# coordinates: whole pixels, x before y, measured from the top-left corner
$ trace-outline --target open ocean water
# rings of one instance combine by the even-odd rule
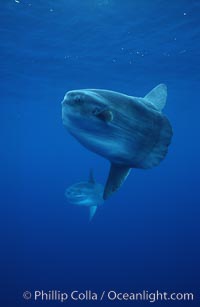
[[[137,306],[199,306],[200,302],[200,161],[200,5],[200,0],[62,0],[56,1],[0,0],[0,41],[1,145],[0,149],[1,223],[1,307],[44,306],[100,306],[124,306],[128,305]],[[123,187],[100,207],[91,223],[88,223],[88,210],[67,204],[64,194],[66,188],[79,181],[86,180],[91,166],[98,182],[104,184],[109,168],[109,162],[84,148],[63,128],[61,116],[61,102],[67,90],[85,88],[105,88],[135,96],[144,96],[160,82],[168,85],[168,98],[164,112],[172,124],[174,135],[166,159],[157,167],[146,171],[133,169]],[[112,300],[97,301],[85,300],[68,300],[62,303],[58,300],[34,300],[35,290],[70,292],[74,290],[81,292],[88,290],[100,294],[104,291],[128,292],[155,291],[174,293],[193,292],[194,301],[158,301],[153,304],[148,301]],[[23,299],[24,290],[33,294],[30,300]]]

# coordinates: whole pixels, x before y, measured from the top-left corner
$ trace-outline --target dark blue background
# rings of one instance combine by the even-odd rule
[[[200,78],[200,2],[196,0],[153,0],[120,1],[116,0],[61,0],[57,1],[8,0],[1,1],[0,20],[0,44],[1,142],[0,151],[1,189],[2,265],[1,274],[2,306],[60,305],[60,303],[39,303],[22,301],[22,291],[39,289],[50,290],[82,290],[89,289],[96,291],[115,289],[119,291],[129,292],[145,290],[153,291],[192,292],[196,294],[195,302],[175,302],[174,306],[196,306],[200,301],[199,247],[200,237],[200,198],[199,194],[200,120],[199,82]],[[90,166],[94,168],[95,176],[98,182],[104,183],[109,169],[108,162],[84,148],[68,134],[62,125],[60,103],[66,91],[81,88],[105,88],[137,96],[143,96],[161,81],[168,85],[168,100],[164,112],[173,124],[174,136],[167,158],[156,168],[147,171],[133,170],[123,187],[100,208],[90,225],[86,210],[68,205],[64,195],[65,188],[76,182],[87,178]],[[114,302],[109,304],[123,306],[128,304],[146,306],[148,302]],[[87,303],[76,302],[72,305],[83,305]],[[166,303],[154,303],[163,307]],[[99,305],[92,302],[86,302],[90,305]]]

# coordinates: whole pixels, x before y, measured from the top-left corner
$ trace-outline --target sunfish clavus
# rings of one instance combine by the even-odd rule
[[[111,164],[110,171],[105,187],[103,196],[105,200],[122,185],[129,173],[131,168],[136,168],[147,169],[158,165],[165,158],[172,136],[172,128],[167,118],[161,113],[165,105],[167,96],[167,88],[165,84],[160,84],[148,93],[144,98],[140,97],[129,96],[124,94],[107,90],[92,89],[74,90],[67,92],[62,103],[62,116],[63,124],[72,135],[85,147],[109,160]]]

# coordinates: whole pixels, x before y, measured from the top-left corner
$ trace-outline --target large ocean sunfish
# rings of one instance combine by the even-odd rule
[[[166,85],[161,84],[156,87],[143,98],[130,96],[120,93],[107,90],[90,89],[76,90],[67,92],[62,103],[62,116],[63,124],[72,135],[85,147],[109,160],[111,164],[110,171],[105,187],[103,197],[106,199],[123,184],[129,173],[131,168],[136,168],[147,169],[158,165],[165,158],[172,136],[172,128],[167,118],[161,113],[165,105],[167,96],[167,90]]]

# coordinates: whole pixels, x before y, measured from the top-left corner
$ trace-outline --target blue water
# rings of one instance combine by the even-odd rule
[[[199,91],[200,69],[200,2],[196,0],[169,1],[163,0],[84,0],[35,1],[31,0],[1,0],[0,21],[0,42],[1,144],[0,148],[2,239],[1,249],[2,263],[1,275],[2,283],[1,307],[63,305],[59,302],[43,302],[25,301],[22,297],[23,291],[50,290],[70,291],[76,289],[82,291],[86,289],[94,291],[113,290],[124,292],[148,291],[191,292],[195,294],[195,302],[157,302],[155,306],[198,306],[200,299],[200,245],[200,198],[199,194],[200,148],[200,104]],[[168,85],[168,100],[164,111],[173,126],[174,134],[167,158],[157,167],[147,171],[133,170],[123,187],[100,208],[92,222],[88,223],[87,209],[70,206],[64,196],[65,188],[79,181],[86,180],[91,166],[98,182],[104,183],[110,166],[107,161],[82,147],[63,127],[61,117],[61,101],[66,91],[81,88],[105,88],[141,97],[162,81]],[[148,302],[109,301],[100,304],[123,306],[128,305],[149,306]],[[98,306],[100,302],[69,302],[74,306],[85,305]]]

